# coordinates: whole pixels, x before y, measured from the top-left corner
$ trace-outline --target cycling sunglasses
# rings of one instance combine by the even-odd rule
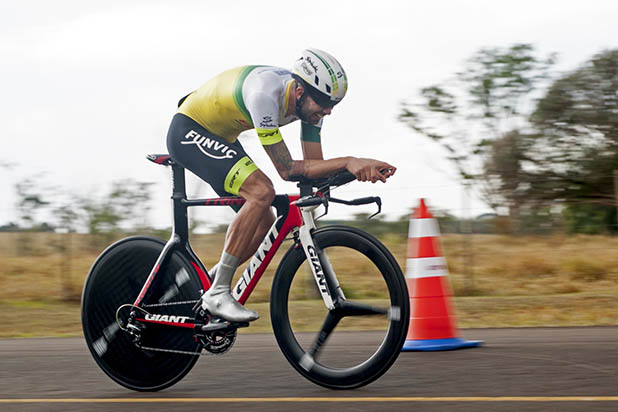
[[[309,94],[316,103],[324,109],[329,109],[333,107],[340,102],[336,101],[332,101],[329,96],[326,95],[311,87],[305,88]]]

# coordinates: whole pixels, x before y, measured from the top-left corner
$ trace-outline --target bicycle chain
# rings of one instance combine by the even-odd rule
[[[158,307],[169,306],[185,304],[193,304],[197,303],[200,299],[196,300],[192,300],[175,302],[171,302],[154,304],[146,304],[142,305],[143,308]]]
[[[159,352],[163,352],[181,354],[191,355],[195,356],[206,355],[210,353],[198,352],[193,352],[177,350],[157,348],[144,346],[136,344],[136,346],[140,349]]]
[[[196,352],[192,352],[179,350],[150,347],[144,346],[137,344],[136,345],[139,349],[154,351],[189,355],[194,356],[201,356],[206,355],[210,356],[217,355],[224,355],[231,347],[236,339],[236,332],[230,337],[225,338],[230,339],[232,341],[224,342],[221,347],[213,347],[212,349],[208,349],[209,343],[205,343],[203,346],[204,351]],[[170,302],[154,304],[146,304],[142,305],[142,308],[147,308],[171,306],[178,305],[195,304],[200,301],[199,299],[197,300],[191,300],[174,302]],[[208,336],[204,336],[204,339],[211,340]],[[214,342],[210,342],[210,346],[214,345]]]
[[[152,351],[181,354],[196,356],[205,356],[203,355],[213,356],[222,355],[228,352],[231,348],[236,339],[236,335],[234,332],[233,339],[229,342],[224,343],[223,348],[219,349],[218,348],[214,351],[211,351],[206,348],[206,345],[202,346],[205,351],[196,352],[192,352],[179,350],[158,348],[152,347],[143,346],[138,344],[135,344],[139,349]],[[206,340],[208,338],[205,336]]]

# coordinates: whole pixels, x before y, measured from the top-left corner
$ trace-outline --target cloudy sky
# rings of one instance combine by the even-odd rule
[[[9,170],[0,168],[0,225],[14,219],[14,182],[35,175],[44,186],[61,188],[82,195],[99,196],[109,190],[109,183],[130,177],[137,180],[159,182],[154,197],[156,204],[151,223],[162,228],[169,223],[169,183],[167,170],[144,160],[144,154],[165,152],[165,136],[178,99],[224,69],[247,64],[265,64],[289,67],[303,48],[314,47],[329,51],[342,63],[349,77],[349,95],[324,122],[323,145],[326,157],[353,155],[387,160],[398,167],[398,172],[386,185],[353,183],[338,193],[343,197],[382,195],[385,211],[391,218],[405,213],[423,196],[431,203],[460,215],[481,213],[488,210],[478,200],[463,201],[462,190],[439,149],[395,120],[402,100],[412,99],[419,88],[446,80],[462,67],[463,60],[482,47],[504,47],[517,43],[533,43],[542,54],[559,53],[558,70],[570,71],[601,50],[618,46],[618,2],[613,0],[565,1],[386,1],[225,1],[44,1],[0,2],[0,143],[0,163],[15,165]],[[246,150],[275,183],[279,192],[293,192],[296,186],[281,181],[252,131],[240,136]],[[297,123],[281,129],[293,155],[300,156]],[[231,218],[231,211],[209,208],[200,217],[211,222]],[[189,192],[202,197],[215,195],[209,188],[190,178]],[[359,211],[333,205],[334,218]]]

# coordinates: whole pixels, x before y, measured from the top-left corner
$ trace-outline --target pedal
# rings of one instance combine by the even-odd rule
[[[200,330],[203,332],[208,332],[226,330],[234,330],[240,328],[249,326],[249,322],[231,322],[222,320],[218,321],[212,321],[205,325],[201,326]]]
[[[201,332],[209,332],[217,330],[221,330],[226,329],[231,325],[230,322],[225,321],[223,322],[210,322],[207,324],[200,327]]]

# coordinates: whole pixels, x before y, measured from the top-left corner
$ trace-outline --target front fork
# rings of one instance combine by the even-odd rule
[[[326,307],[330,310],[334,309],[337,302],[346,299],[337,279],[333,268],[325,252],[320,248],[314,244],[312,234],[316,227],[312,211],[319,206],[300,207],[303,221],[303,225],[298,229],[300,241],[317,285]]]

